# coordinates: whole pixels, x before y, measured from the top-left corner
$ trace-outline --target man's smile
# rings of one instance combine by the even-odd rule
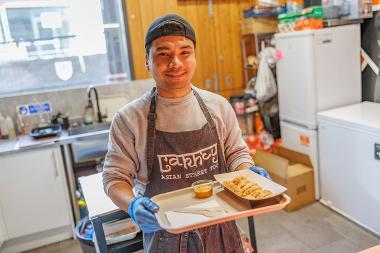
[[[180,72],[178,73],[166,73],[167,76],[172,77],[179,77],[185,74],[187,72]]]

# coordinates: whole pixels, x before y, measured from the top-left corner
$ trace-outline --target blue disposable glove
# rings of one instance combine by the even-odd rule
[[[137,197],[132,200],[128,209],[128,212],[133,221],[137,224],[144,233],[150,233],[158,231],[163,229],[159,225],[155,216],[153,213],[159,211],[159,206],[153,202],[147,197]]]
[[[272,180],[268,172],[263,168],[256,166],[251,166],[249,169],[254,172],[270,180]]]

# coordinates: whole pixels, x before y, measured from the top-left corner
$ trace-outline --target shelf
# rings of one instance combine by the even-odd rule
[[[268,32],[266,33],[254,33],[251,35],[247,36],[248,34],[242,36],[241,39],[242,50],[243,60],[244,79],[245,83],[248,83],[251,78],[256,75],[258,70],[258,66],[254,66],[250,65],[251,61],[249,63],[248,61],[248,57],[252,56],[257,58],[261,50],[261,43],[264,42],[266,46],[267,46],[274,35],[274,32]]]
[[[261,34],[272,33],[276,32],[277,28],[278,21],[277,18],[246,18],[248,19],[244,19],[241,25],[241,34],[244,35]]]

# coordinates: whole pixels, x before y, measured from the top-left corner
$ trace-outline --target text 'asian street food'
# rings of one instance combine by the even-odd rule
[[[269,197],[269,196],[273,194],[271,191],[263,189],[263,188],[256,183],[248,179],[247,177],[243,176],[238,176],[229,181],[227,181],[223,182],[223,186],[227,188],[239,196],[250,200],[258,200]]]

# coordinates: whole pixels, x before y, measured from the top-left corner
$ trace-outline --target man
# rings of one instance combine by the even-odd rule
[[[187,21],[177,15],[169,14],[156,19],[149,28],[145,37],[146,67],[151,73],[156,83],[156,88],[122,108],[114,117],[110,133],[109,151],[106,156],[103,174],[104,190],[117,206],[128,212],[144,233],[144,251],[152,252],[243,252],[240,236],[235,222],[228,222],[177,235],[161,230],[153,213],[160,208],[149,198],[158,194],[187,187],[197,180],[212,179],[214,174],[225,173],[230,171],[249,168],[263,175],[267,175],[265,170],[255,167],[242,138],[235,114],[227,100],[218,95],[194,87],[191,83],[196,64],[195,53],[196,37],[193,29]],[[200,159],[186,160],[192,154],[207,154],[196,156]]]

